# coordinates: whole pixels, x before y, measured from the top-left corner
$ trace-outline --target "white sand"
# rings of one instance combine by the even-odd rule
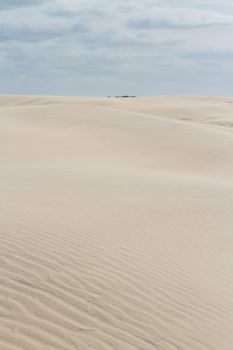
[[[233,350],[233,109],[233,99],[215,98],[140,98],[132,99],[37,97],[0,97],[0,333],[0,350],[136,350]]]

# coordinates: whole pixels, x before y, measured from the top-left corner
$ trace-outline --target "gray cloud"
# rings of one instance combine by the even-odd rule
[[[37,42],[50,40],[55,38],[64,36],[64,32],[62,30],[60,31],[54,31],[50,30],[40,31],[28,30],[26,27],[22,27],[16,30],[13,28],[1,28],[0,26],[0,42],[24,42],[28,43],[33,42],[33,43]]]
[[[22,7],[29,6],[39,5],[44,1],[36,0],[13,0],[7,1],[1,0],[0,5],[0,11],[4,10],[8,10],[10,9]]]
[[[206,11],[197,9],[181,8],[177,9],[165,8],[153,8],[151,12],[146,12],[148,13],[138,15],[135,19],[129,19],[129,25],[134,28],[142,29],[155,28],[163,28],[182,29],[195,28],[217,26],[233,25],[233,15],[228,15],[219,13],[216,11]]]

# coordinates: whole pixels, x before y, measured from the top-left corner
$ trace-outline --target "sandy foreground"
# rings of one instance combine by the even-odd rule
[[[136,350],[233,350],[233,98],[138,97],[134,99],[62,97],[2,97],[0,99],[0,350]]]

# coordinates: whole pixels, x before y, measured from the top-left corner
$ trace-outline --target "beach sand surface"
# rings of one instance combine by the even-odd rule
[[[233,99],[220,97],[148,97],[126,98],[1,96],[0,101],[0,350],[233,350]]]

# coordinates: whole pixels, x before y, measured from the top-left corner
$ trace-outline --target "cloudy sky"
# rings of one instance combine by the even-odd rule
[[[0,0],[0,94],[40,94],[63,95],[116,95],[120,94],[151,95],[224,95],[231,96],[233,92],[233,0],[56,0]]]

